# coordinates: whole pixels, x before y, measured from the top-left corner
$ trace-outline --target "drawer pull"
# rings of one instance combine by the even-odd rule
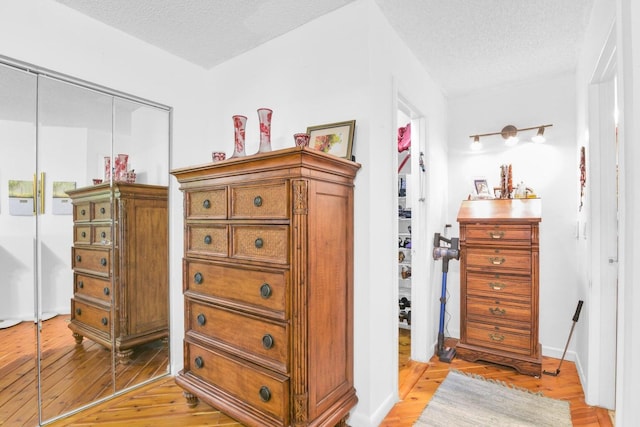
[[[80,212],[81,216],[85,216],[86,214],[86,210],[84,209],[83,208]]]
[[[506,310],[498,307],[494,308],[489,308],[489,311],[494,315],[499,315],[501,316],[506,314]]]
[[[504,236],[504,231],[494,232],[495,231],[490,231],[488,232],[489,236],[493,239],[502,239]]]
[[[212,237],[210,235],[206,235],[204,238],[204,243],[208,245],[210,245],[212,242]]]
[[[202,204],[205,209],[209,209],[211,207],[211,203],[209,199],[205,199]]]
[[[100,259],[100,263],[102,266],[106,266],[107,264],[107,259],[103,257],[103,258]]]
[[[105,317],[104,316],[101,320],[102,325],[107,326],[108,324],[108,319]]]
[[[196,367],[200,369],[204,367],[204,361],[202,357],[201,356],[197,356],[194,360]]]
[[[103,290],[104,295],[107,296],[110,294],[110,290],[109,287],[104,287]]]
[[[495,342],[500,342],[504,341],[505,336],[501,334],[491,333],[488,334],[488,335],[491,340]]]
[[[271,393],[268,387],[266,386],[262,386],[259,391],[259,393],[260,397],[263,402],[268,402],[271,398]]]
[[[203,276],[202,273],[198,272],[194,274],[194,282],[197,284],[202,284],[203,280]]]
[[[494,265],[499,265],[503,264],[506,260],[505,258],[493,257],[489,257],[489,261]]]
[[[75,312],[78,316],[82,314],[82,310],[80,308],[76,308]]]
[[[508,286],[504,283],[495,282],[491,282],[487,284],[491,289],[496,290],[502,290]]]
[[[79,262],[77,263],[81,262],[81,257],[80,255],[76,255],[76,262]]]
[[[104,207],[101,207],[100,209],[100,213],[103,214],[105,214],[106,210]]]
[[[261,285],[260,290],[261,297],[264,299],[266,299],[270,298],[272,294],[272,290],[269,284],[267,283],[265,283]]]
[[[84,231],[81,232],[81,237],[85,238],[86,236],[86,232]]]
[[[272,336],[269,334],[265,334],[262,338],[262,343],[264,348],[267,349],[267,350],[272,348],[274,344],[274,340]]]
[[[200,326],[204,326],[206,322],[206,317],[205,315],[201,313],[202,314],[198,314],[197,318],[197,322]]]
[[[257,238],[254,243],[256,248],[260,249],[261,248],[263,247],[264,243],[262,238]]]
[[[261,196],[256,196],[253,201],[254,206],[257,207],[261,207],[263,203],[263,200]]]
[[[83,281],[79,281],[78,284],[78,288],[82,289],[84,286],[84,285]]]
[[[101,238],[105,239],[106,237],[106,233],[107,232],[103,231],[101,233]]]

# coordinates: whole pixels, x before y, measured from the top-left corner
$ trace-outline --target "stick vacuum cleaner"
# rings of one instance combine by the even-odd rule
[[[448,239],[440,235],[440,233],[435,233],[434,238],[434,243],[433,256],[434,260],[442,259],[442,281],[440,303],[440,313],[437,349],[437,354],[440,361],[450,363],[455,356],[455,348],[444,347],[444,328],[445,320],[447,276],[449,263],[450,258],[458,260],[460,255],[459,250],[459,238],[454,238]]]

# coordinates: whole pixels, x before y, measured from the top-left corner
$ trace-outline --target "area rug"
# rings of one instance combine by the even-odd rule
[[[450,370],[414,426],[424,427],[477,426],[550,426],[555,427],[572,426],[569,406],[569,402],[544,397],[541,393],[533,393],[527,390],[517,388],[496,380],[486,379],[478,375],[464,373],[456,370]]]

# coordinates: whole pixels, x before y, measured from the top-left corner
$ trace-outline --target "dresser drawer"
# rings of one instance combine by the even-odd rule
[[[92,243],[99,245],[108,245],[112,243],[112,230],[111,225],[101,225],[93,227],[93,236]]]
[[[221,346],[231,353],[250,360],[255,363],[264,365],[269,368],[276,369],[285,374],[288,372],[287,364],[288,346],[288,337],[286,323],[270,322],[229,310],[222,309],[193,301],[187,300],[188,323],[185,327],[187,331],[191,330],[219,342]]]
[[[531,346],[531,336],[530,331],[500,326],[495,326],[475,321],[467,321],[466,328],[466,343],[508,352],[529,355],[533,353]]]
[[[468,297],[466,302],[467,312],[467,317],[471,319],[475,318],[492,323],[513,324],[513,322],[518,322],[523,323],[527,329],[531,321],[531,305],[524,303],[520,303],[495,299],[475,297]]]
[[[186,248],[187,255],[193,255],[197,254],[211,256],[228,257],[228,229],[227,225],[199,225],[188,225],[185,238],[187,247]]]
[[[87,224],[85,225],[74,225],[74,244],[91,244],[92,227]]]
[[[289,382],[288,377],[257,368],[250,364],[241,362],[222,353],[211,350],[190,342],[185,342],[185,364],[184,371],[189,372],[220,389],[224,392],[232,395],[259,411],[264,412],[282,421],[284,425],[289,425],[287,411],[289,400]]]
[[[514,241],[531,242],[532,234],[532,228],[528,225],[489,225],[469,224],[465,226],[466,232],[466,241],[469,243],[481,243],[507,241],[514,244]]]
[[[110,310],[91,305],[76,299],[71,299],[71,321],[79,322],[85,325],[110,335],[111,323]]]
[[[249,269],[237,268],[210,263],[199,262],[191,260],[186,260],[184,270],[185,274],[184,281],[186,292],[215,301],[220,301],[228,305],[254,307],[260,310],[269,310],[278,318],[285,318],[287,303],[287,284],[286,271],[264,271]]]
[[[109,249],[100,250],[94,249],[87,249],[80,247],[72,247],[72,268],[75,270],[87,272],[106,277],[110,275],[111,264],[110,260],[111,258]]]
[[[466,266],[469,268],[480,268],[484,270],[496,271],[507,270],[527,272],[531,273],[531,255],[530,251],[523,250],[501,249],[480,248],[468,247],[466,253]]]
[[[286,181],[248,186],[239,186],[230,188],[231,194],[231,219],[283,219],[288,218],[289,208],[288,194],[287,190],[288,186]]]
[[[495,274],[487,273],[467,272],[466,290],[468,295],[483,296],[493,298],[499,298],[503,297],[514,298],[524,301],[530,301],[532,292],[532,280],[530,276],[524,276],[505,274]]]
[[[74,291],[75,295],[79,296],[92,298],[103,301],[107,304],[111,302],[112,296],[112,286],[110,280],[106,279],[102,279],[82,274],[74,273]]]
[[[225,186],[220,188],[211,189],[204,191],[189,191],[185,193],[186,215],[187,219],[226,219],[227,215],[227,190]]]
[[[231,226],[232,244],[232,252],[231,256],[234,258],[245,259],[255,261],[263,261],[281,264],[287,264],[289,260],[288,247],[289,226],[254,226],[242,225],[240,226]]]
[[[82,222],[86,221],[87,222],[91,220],[91,202],[82,202],[75,204],[74,202],[73,211],[73,218],[75,222]]]
[[[93,213],[92,220],[106,220],[111,219],[111,200],[105,200],[93,203]]]

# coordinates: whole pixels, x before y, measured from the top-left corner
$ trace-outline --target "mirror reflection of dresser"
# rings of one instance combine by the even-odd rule
[[[0,267],[3,296],[0,300],[0,385],[0,424],[33,426],[51,420],[168,372],[169,360],[168,337],[168,231],[167,188],[169,179],[170,107],[79,80],[0,56]],[[75,213],[71,193],[101,195],[88,203],[97,222],[74,221],[82,208]],[[128,156],[127,170],[116,176],[115,169],[119,153]],[[88,320],[80,327],[72,327],[78,315]],[[130,283],[143,281],[147,285],[140,291]],[[91,264],[89,268],[78,267],[78,259]]]

